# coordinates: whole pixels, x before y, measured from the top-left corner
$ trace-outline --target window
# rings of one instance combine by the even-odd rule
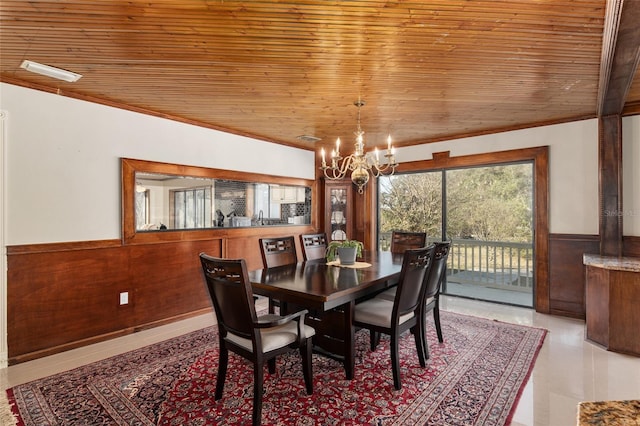
[[[150,221],[149,218],[149,190],[145,189],[144,187],[138,186],[135,193],[135,200],[136,206],[135,210],[136,214],[136,229],[144,229]]]
[[[172,216],[174,219],[174,229],[189,229],[206,228],[211,227],[212,217],[211,187],[204,187],[202,188],[195,188],[176,190],[172,190],[173,208]]]

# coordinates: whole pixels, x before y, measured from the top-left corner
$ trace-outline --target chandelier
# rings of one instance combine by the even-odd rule
[[[381,164],[379,158],[380,155],[377,148],[375,148],[373,154],[364,152],[364,132],[361,128],[360,119],[360,108],[365,105],[364,101],[358,100],[353,103],[358,108],[357,117],[357,126],[355,148],[355,152],[343,158],[340,154],[340,137],[336,141],[336,145],[335,149],[331,151],[330,161],[331,165],[326,164],[324,147],[321,151],[322,163],[321,169],[327,179],[332,180],[343,179],[351,170],[351,180],[357,186],[359,194],[363,194],[363,189],[369,180],[369,173],[376,177],[385,174],[392,175],[398,165],[395,159],[394,150],[391,144],[391,139],[390,134],[387,140],[387,149],[384,155],[386,162]]]

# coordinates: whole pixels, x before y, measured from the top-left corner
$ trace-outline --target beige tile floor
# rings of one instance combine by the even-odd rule
[[[608,352],[584,340],[584,321],[535,313],[533,310],[451,297],[443,297],[442,309],[450,311],[489,318],[514,323],[544,328],[549,331],[532,373],[515,412],[512,426],[563,426],[576,424],[577,405],[580,401],[640,399],[640,358]],[[214,323],[213,315],[204,315],[115,339],[9,367],[0,370],[0,385],[3,389],[66,370],[207,326]]]

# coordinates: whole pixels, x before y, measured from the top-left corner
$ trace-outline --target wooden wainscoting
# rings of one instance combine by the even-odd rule
[[[185,318],[211,310],[202,277],[198,254],[203,251],[211,255],[246,259],[249,269],[262,268],[258,239],[263,236],[295,235],[298,244],[297,234],[315,232],[311,226],[228,230],[204,240],[190,241],[172,241],[149,244],[124,245],[118,240],[12,246],[8,247],[7,301],[8,305],[8,339],[9,365],[23,362]],[[128,292],[129,304],[119,305],[121,292]],[[303,259],[298,246],[299,260]]]
[[[583,264],[583,253],[599,253],[599,237],[595,235],[550,234],[549,241],[549,274],[550,278],[549,299],[550,313],[552,314],[585,319],[585,268]]]
[[[640,257],[640,237],[634,236],[624,236],[623,239],[623,255],[629,257]]]
[[[586,315],[585,310],[585,288],[586,282],[585,267],[583,263],[583,253],[600,254],[600,237],[596,235],[558,234],[550,234],[549,242],[550,296],[549,305],[551,314],[585,319]],[[640,257],[640,237],[623,236],[623,256]]]

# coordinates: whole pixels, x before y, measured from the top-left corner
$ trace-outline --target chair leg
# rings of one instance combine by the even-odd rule
[[[376,348],[380,341],[381,335],[381,333],[373,330],[370,330],[370,350],[374,352]]]
[[[273,375],[274,374],[276,373],[276,358],[271,358],[273,359],[268,360],[267,365],[268,363],[268,369],[269,373]]]
[[[399,337],[397,332],[392,332],[391,337],[390,349],[391,353],[392,372],[393,376],[394,386],[396,390],[400,390],[402,386],[401,383],[400,373],[399,352]]]
[[[439,342],[443,344],[443,336],[441,326],[439,311],[439,305],[437,300],[434,309],[433,308],[434,321]]]
[[[418,313],[417,328],[420,335],[421,344],[422,356],[425,361],[425,365],[420,364],[422,367],[426,366],[426,360],[430,358],[428,347],[428,343],[426,335],[427,335],[426,316],[427,310],[426,312],[426,307],[422,306]]]
[[[311,338],[307,338],[305,344],[300,347],[300,353],[302,361],[303,373],[305,383],[308,396],[313,394],[313,386],[312,363],[312,342]]]
[[[426,360],[428,357],[428,350],[426,346],[424,326],[424,322],[422,321],[422,317],[419,317],[416,326],[411,329],[413,332],[416,348],[419,360],[420,367],[426,367]],[[422,322],[422,326],[420,325]]]
[[[262,400],[263,396],[264,376],[263,369],[264,371],[264,366],[260,363],[255,363],[254,366],[254,392],[253,405],[252,422],[253,426],[257,426],[261,424],[261,420]]]
[[[268,303],[268,312],[271,314],[275,313],[275,304],[272,298],[269,298]]]
[[[225,344],[221,344],[219,352],[219,359],[218,374],[216,382],[215,400],[218,400],[222,398],[227,369],[228,359],[228,351],[224,345]]]

